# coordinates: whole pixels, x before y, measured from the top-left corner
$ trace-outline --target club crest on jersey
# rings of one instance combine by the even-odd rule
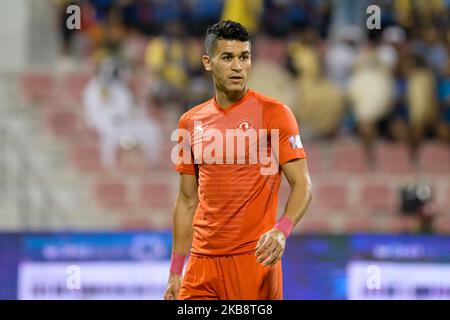
[[[294,149],[298,149],[303,148],[302,143],[300,137],[300,135],[293,135],[289,137],[289,141],[292,148]]]
[[[251,121],[248,119],[244,119],[246,118],[242,119],[236,127],[238,133],[242,133],[243,134],[253,126]]]

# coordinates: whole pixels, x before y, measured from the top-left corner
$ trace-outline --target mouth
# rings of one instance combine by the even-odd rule
[[[243,79],[243,77],[241,76],[235,75],[237,76],[231,76],[230,75],[229,80],[230,78],[233,83],[238,83],[242,81]]]

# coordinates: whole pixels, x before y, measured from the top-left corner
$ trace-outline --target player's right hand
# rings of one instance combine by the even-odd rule
[[[286,238],[280,230],[273,228],[261,236],[257,244],[255,253],[257,260],[257,262],[262,264],[265,266],[272,266],[280,260],[285,250]]]
[[[178,298],[179,291],[181,287],[182,275],[170,274],[169,277],[167,288],[164,294],[164,300],[177,300]]]

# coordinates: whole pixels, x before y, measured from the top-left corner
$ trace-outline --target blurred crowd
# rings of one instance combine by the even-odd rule
[[[364,142],[370,160],[374,142],[383,139],[400,142],[409,146],[413,160],[422,142],[431,139],[450,144],[450,1],[442,0],[188,0],[54,0],[60,10],[61,31],[64,56],[76,61],[90,61],[99,66],[108,58],[120,59],[130,73],[142,77],[144,85],[138,92],[130,85],[130,90],[142,104],[157,109],[173,106],[181,112],[210,98],[213,93],[212,84],[200,61],[203,53],[203,37],[207,26],[220,20],[230,19],[241,22],[251,32],[253,49],[250,87],[281,100],[291,107],[301,126],[304,140],[325,140],[344,135],[359,135]],[[81,30],[74,32],[65,27],[66,9],[72,3],[81,7]],[[369,30],[366,24],[370,14],[365,11],[369,5],[379,5],[381,29]]]

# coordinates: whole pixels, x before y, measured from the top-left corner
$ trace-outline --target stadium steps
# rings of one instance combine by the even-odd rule
[[[38,105],[47,134],[60,142],[64,142],[65,159],[69,165],[69,171],[75,175],[80,175],[86,183],[92,201],[96,202],[98,207],[109,212],[108,214],[120,216],[120,228],[129,228],[135,226],[153,226],[153,228],[169,228],[172,208],[176,187],[172,182],[176,181],[172,166],[167,160],[170,156],[171,146],[166,147],[161,157],[162,163],[158,168],[149,168],[140,149],[136,148],[132,150],[118,150],[118,167],[110,171],[102,166],[98,148],[98,139],[93,131],[86,127],[83,117],[83,109],[79,100],[83,89],[89,79],[84,75],[68,75],[59,79],[58,84],[53,90],[53,98],[49,100],[44,100],[42,105]],[[65,91],[75,83],[78,93],[70,98]],[[172,126],[166,125],[165,129],[169,137]],[[21,90],[26,91],[30,89],[23,85]],[[26,80],[21,84],[27,84]],[[60,123],[65,121],[65,125]]]
[[[450,174],[450,146],[439,143],[426,143],[421,149],[419,156],[420,167],[423,172],[442,173]]]
[[[121,221],[113,215],[106,216],[101,209],[96,208],[95,203],[91,199],[85,182],[67,168],[67,163],[64,158],[64,152],[65,146],[47,134],[41,119],[41,109],[29,105],[20,98],[20,89],[13,85],[3,85],[2,106],[2,127],[8,130],[10,139],[9,148],[21,146],[21,153],[27,154],[27,162],[28,170],[33,173],[33,177],[40,177],[27,184],[27,190],[20,190],[20,188],[14,188],[11,179],[5,181],[4,188],[7,189],[6,201],[2,202],[0,213],[2,218],[0,224],[2,228],[14,228],[34,230],[53,229],[66,229],[77,228],[81,225],[85,227],[95,228],[119,226]],[[19,163],[14,153],[10,150],[4,154],[2,159],[6,169],[5,179],[10,172],[17,172]],[[23,208],[17,205],[19,197],[27,197]],[[8,82],[15,82],[12,77]]]
[[[155,169],[147,167],[142,152],[138,149],[119,151],[118,168],[109,171],[101,165],[98,149],[98,138],[86,126],[83,119],[83,109],[80,101],[82,90],[89,78],[84,74],[63,75],[57,74],[51,75],[27,73],[22,77],[21,86],[25,98],[42,127],[43,135],[50,145],[59,145],[60,152],[57,157],[65,168],[64,175],[58,174],[58,188],[67,190],[67,200],[61,200],[64,209],[80,208],[80,202],[92,204],[76,213],[67,214],[67,225],[73,225],[83,229],[108,227],[123,229],[170,229],[172,207],[177,191],[177,175],[169,162]],[[306,144],[309,168],[312,176],[314,193],[311,205],[306,215],[294,232],[322,232],[331,233],[358,232],[402,232],[410,227],[411,221],[399,214],[400,187],[412,178],[419,178],[430,182],[435,190],[435,203],[441,214],[440,220],[444,221],[449,215],[450,182],[447,166],[448,148],[440,145],[425,146],[421,151],[418,165],[410,163],[407,149],[396,144],[378,143],[375,150],[374,168],[369,167],[361,144],[353,139],[339,139],[332,143]],[[289,193],[289,186],[283,177],[279,198],[278,214],[281,214]],[[170,117],[161,123],[165,126],[167,135],[176,124],[176,117]],[[82,191],[66,183],[73,179],[83,186]],[[166,160],[170,154],[170,144],[162,154],[162,159]],[[49,96],[39,94],[41,85],[49,92]],[[42,85],[32,77],[45,79]],[[58,199],[66,199],[61,195]]]

